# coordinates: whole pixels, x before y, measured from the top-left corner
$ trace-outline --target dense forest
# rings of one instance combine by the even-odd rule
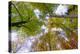
[[[9,38],[9,52],[15,52],[13,53],[24,52],[30,52],[43,51],[47,51],[62,50],[73,49],[77,49],[78,47],[78,7],[77,5],[65,4],[59,4],[43,3],[39,3],[35,2],[37,3],[31,2],[24,2],[13,1],[9,2],[9,35],[10,33]]]

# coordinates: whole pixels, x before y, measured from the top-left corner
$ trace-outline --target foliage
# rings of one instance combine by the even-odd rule
[[[11,7],[11,14],[10,12],[11,16],[11,24],[14,23],[12,24],[16,23],[15,24],[14,26],[11,26],[11,30],[16,30],[23,31],[21,32],[26,34],[26,36],[35,36],[40,33],[42,32],[41,27],[41,26],[46,24],[44,21],[47,21],[47,23],[46,27],[48,28],[48,33],[45,34],[44,32],[43,34],[39,39],[41,42],[36,43],[33,49],[35,50],[33,51],[42,51],[51,50],[70,49],[74,49],[74,48],[76,49],[78,45],[77,46],[78,42],[78,38],[77,31],[78,27],[77,29],[78,23],[78,18],[64,18],[63,16],[59,18],[60,17],[49,17],[49,19],[47,20],[45,19],[46,15],[46,14],[50,13],[49,14],[54,16],[55,14],[52,12],[57,8],[59,4],[55,4],[39,3],[35,3],[19,2],[14,2],[13,0]],[[52,32],[51,29],[53,28],[57,27],[55,28],[61,28],[66,33],[66,37],[67,37],[69,41],[65,41],[64,38],[63,38],[59,36],[59,32],[56,31]],[[68,5],[69,7],[68,14],[70,15],[74,15],[76,14],[77,16],[77,6],[75,5]],[[40,19],[37,18],[34,12],[35,9],[39,9],[42,15],[41,15]],[[57,47],[57,44],[60,43],[60,47]]]

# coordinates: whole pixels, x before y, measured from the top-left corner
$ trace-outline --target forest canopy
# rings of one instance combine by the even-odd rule
[[[78,31],[77,32],[78,28],[78,7],[77,5],[65,4],[58,4],[44,3],[24,2],[13,1],[9,2],[9,29],[10,27],[9,32],[10,33],[12,34],[13,31],[16,32],[14,31],[18,32],[18,35],[16,35],[20,40],[16,41],[19,43],[12,43],[12,48],[11,46],[12,50],[11,51],[16,52],[20,52],[22,51],[18,51],[23,48],[21,48],[22,44],[26,44],[26,46],[27,46],[31,48],[28,48],[24,47],[29,51],[43,51],[54,50],[69,49],[77,49],[78,47],[78,33],[77,35]],[[32,36],[34,40],[33,42],[28,42],[31,43],[31,44],[32,45],[28,46],[28,43],[26,43],[29,41]],[[25,43],[24,43],[25,41],[26,40],[28,41]],[[16,45],[20,45],[19,47]],[[14,35],[10,35],[13,36],[14,36]],[[29,40],[27,40],[28,38]],[[21,39],[22,38],[24,39]]]

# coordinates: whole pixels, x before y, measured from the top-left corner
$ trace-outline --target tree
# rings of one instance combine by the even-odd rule
[[[44,25],[48,28],[48,32],[46,33],[43,32],[43,35],[39,38],[41,41],[41,43],[36,43],[34,48],[32,49],[36,49],[34,51],[52,50],[63,49],[70,49],[77,48],[78,37],[77,36],[77,28],[78,30],[77,26],[78,24],[77,20],[78,22],[77,16],[78,18],[77,14],[78,10],[77,12],[77,6],[75,5],[68,5],[68,15],[57,15],[54,13],[53,13],[57,8],[59,5],[60,4],[55,4],[39,3],[33,3],[29,2],[31,3],[25,2],[17,2],[13,1],[9,3],[10,5],[10,10],[9,14],[10,20],[9,19],[10,23],[10,25],[9,23],[11,29],[10,33],[12,30],[21,31],[23,31],[21,32],[26,34],[26,37],[24,38],[27,38],[27,36],[35,36],[40,33],[42,32],[41,27],[43,25]],[[69,41],[64,42],[66,41],[63,40],[65,39],[59,36],[60,32],[58,31],[53,31],[55,32],[50,31],[53,29],[51,28],[61,28],[66,33],[66,37],[67,37]],[[38,9],[39,10],[41,14],[39,15],[39,19],[34,12],[35,9]],[[48,18],[50,19],[46,19],[46,16],[50,17]],[[59,44],[57,47],[58,42]],[[22,35],[21,35],[22,37],[24,36]],[[74,41],[74,45],[73,43]]]

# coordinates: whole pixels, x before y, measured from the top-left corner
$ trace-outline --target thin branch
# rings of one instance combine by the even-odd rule
[[[11,26],[17,26],[27,23],[26,21],[23,21],[19,22],[11,23]]]
[[[18,13],[22,21],[24,20],[21,18],[23,18],[19,11],[16,7],[15,4],[12,3],[12,4]]]
[[[78,15],[60,15],[62,16],[54,15],[50,15],[51,19],[53,17],[65,18],[78,18]]]

